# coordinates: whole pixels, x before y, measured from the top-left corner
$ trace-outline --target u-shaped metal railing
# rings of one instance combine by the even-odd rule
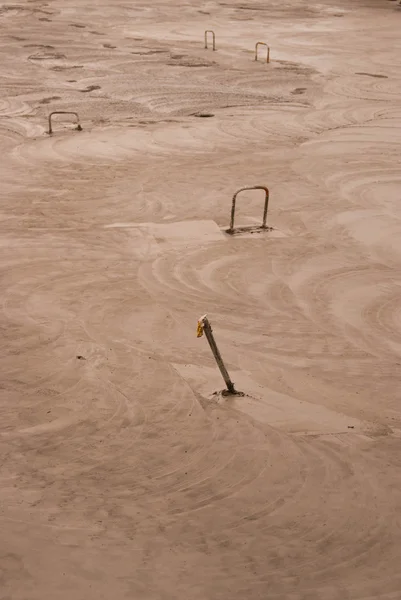
[[[81,131],[82,131],[82,126],[81,128],[79,117],[77,112],[69,111],[54,111],[49,114],[48,120],[49,126],[48,134],[50,135],[53,133],[52,124],[52,119],[53,115],[60,114],[66,114],[73,115],[76,117],[77,125],[76,130]]]
[[[266,224],[268,207],[269,197],[269,191],[267,187],[263,186],[252,186],[248,187],[244,187],[236,191],[232,199],[231,217],[229,230],[228,228],[227,233],[233,234],[234,232],[235,211],[236,207],[236,203],[237,195],[241,192],[248,190],[255,190],[262,189],[265,193],[265,200],[264,205],[263,218],[261,228],[266,230]]]
[[[267,50],[267,54],[266,61],[268,64],[270,61],[270,48],[266,43],[262,42],[257,42],[255,46],[255,61],[259,60],[258,59],[258,47],[261,45],[266,46]]]
[[[216,49],[215,38],[215,32],[212,30],[206,30],[204,34],[205,44],[205,49],[208,49],[208,34],[211,33],[212,35],[213,46],[213,51],[217,50]]]

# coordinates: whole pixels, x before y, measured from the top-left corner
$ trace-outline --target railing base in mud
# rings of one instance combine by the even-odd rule
[[[205,49],[208,49],[208,35],[209,33],[212,34],[212,47],[213,51],[216,51],[215,34],[216,33],[212,30],[206,30],[204,33],[205,45]]]
[[[265,197],[262,224],[259,229],[271,229],[266,226],[269,197],[269,191],[267,187],[263,186],[250,186],[241,188],[234,193],[232,200],[231,217],[229,230],[228,228],[227,233],[232,234],[236,231],[234,227],[235,216],[236,204],[237,195],[244,191],[251,190],[255,190],[262,189],[265,193]]]
[[[50,136],[53,132],[52,125],[52,117],[55,115],[61,114],[66,115],[71,115],[75,116],[77,124],[76,129],[78,131],[82,131],[82,128],[80,124],[80,120],[77,112],[71,111],[55,111],[51,112],[48,118],[48,124],[49,126],[48,133]]]
[[[269,63],[270,61],[270,48],[266,43],[262,42],[257,42],[255,46],[255,61],[259,60],[258,59],[258,47],[261,46],[261,45],[266,47],[267,49],[266,63]]]

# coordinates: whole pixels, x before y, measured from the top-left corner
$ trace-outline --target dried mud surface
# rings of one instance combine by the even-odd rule
[[[320,2],[264,0],[116,2],[55,0],[0,4],[0,241],[2,375],[0,383],[0,600],[259,600],[400,600],[401,334],[401,7],[383,0]],[[232,194],[243,185],[266,185],[270,188],[269,231],[227,236]],[[196,321],[207,312],[228,368],[243,399],[212,395],[223,386],[205,339],[196,339]],[[247,228],[260,222],[264,195],[255,191],[238,196],[237,225]],[[70,117],[54,116],[54,135],[46,135],[48,114],[52,111],[77,111],[84,131],[78,133]],[[271,47],[271,64],[252,60],[255,41],[266,41]],[[217,52],[203,49],[204,29],[216,31]]]

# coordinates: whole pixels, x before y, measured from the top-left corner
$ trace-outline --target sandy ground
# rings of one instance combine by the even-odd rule
[[[1,299],[0,472],[0,600],[266,600],[393,600],[401,598],[401,203],[401,10],[396,3],[378,0],[309,3],[304,0],[171,1],[22,0],[17,4],[0,4]],[[232,194],[243,185],[268,185],[271,193],[268,222],[274,231],[227,236]],[[205,339],[196,339],[196,319],[207,312],[228,368],[243,398],[225,398],[212,394],[224,387]],[[238,196],[238,226],[260,223],[264,194],[250,191]],[[50,110],[77,110],[84,130],[78,133],[69,118],[54,117],[54,136],[45,134]],[[252,60],[255,41],[267,41],[271,47],[271,65]],[[203,31],[211,26],[216,32],[217,52],[203,49]]]

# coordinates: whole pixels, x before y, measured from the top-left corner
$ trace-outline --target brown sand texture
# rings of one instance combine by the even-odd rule
[[[401,600],[401,6],[385,0],[292,0],[151,0],[23,0],[0,4],[1,379],[0,384],[0,600]],[[196,338],[197,319],[207,312],[228,371],[243,397],[221,395],[224,385],[205,338]],[[228,235],[232,195],[238,188],[257,185],[269,187],[268,230],[260,231],[264,196],[261,190],[242,192],[237,198],[236,235]],[[71,115],[54,115],[52,136],[46,132],[51,111],[76,111],[83,129],[79,132]],[[215,30],[217,50],[204,49],[204,30]],[[259,40],[271,46],[269,65],[262,46],[256,62],[253,49]]]

